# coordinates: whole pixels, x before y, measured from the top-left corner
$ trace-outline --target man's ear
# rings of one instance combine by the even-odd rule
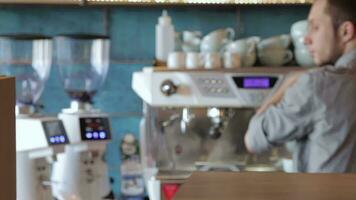
[[[350,21],[345,21],[347,22],[343,22],[339,27],[339,35],[342,42],[346,43],[356,38],[356,31],[355,24]]]

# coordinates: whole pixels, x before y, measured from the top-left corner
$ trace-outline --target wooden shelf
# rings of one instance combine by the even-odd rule
[[[301,71],[306,70],[312,68],[306,68],[298,66],[293,66],[273,67],[264,66],[260,67],[247,67],[232,69],[222,69],[224,68],[218,69],[172,69],[168,69],[168,68],[164,66],[160,66],[158,67],[152,67],[154,72],[233,72],[237,73],[250,72],[256,72],[256,73],[260,72],[262,73],[267,71],[273,73],[273,71],[279,72],[284,71]]]
[[[54,5],[52,4],[59,5],[81,5],[86,2],[83,0],[0,0],[0,4],[37,4],[37,5],[41,4],[45,4]]]
[[[313,0],[0,0],[0,4],[55,4],[62,5],[60,4],[73,5],[121,5],[144,6],[148,6],[171,5],[186,5],[209,6],[234,5],[308,5],[312,4]]]

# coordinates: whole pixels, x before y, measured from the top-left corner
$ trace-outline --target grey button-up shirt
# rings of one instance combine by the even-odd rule
[[[301,76],[293,86],[287,90],[282,100],[278,105],[269,107],[264,113],[255,116],[251,119],[247,136],[247,141],[250,145],[252,150],[258,153],[267,150],[271,147],[279,145],[289,141],[296,141],[296,147],[293,153],[293,158],[299,172],[356,172],[356,49],[341,57],[334,66],[326,66],[316,70],[311,70]]]

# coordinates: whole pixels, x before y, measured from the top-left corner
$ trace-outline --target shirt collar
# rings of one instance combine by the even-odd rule
[[[349,52],[343,55],[339,58],[335,64],[335,68],[338,69],[350,69],[355,68],[356,70],[356,49],[354,49]]]

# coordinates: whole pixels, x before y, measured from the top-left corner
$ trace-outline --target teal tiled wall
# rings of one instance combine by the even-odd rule
[[[113,133],[113,140],[108,146],[107,158],[111,177],[115,179],[114,193],[119,194],[120,182],[119,168],[120,164],[119,151],[119,143],[123,133],[130,132],[138,135],[138,127],[142,107],[142,103],[131,89],[131,78],[132,72],[139,70],[143,67],[152,65],[154,56],[154,27],[162,11],[162,7],[148,7],[144,8],[132,7],[75,7],[47,6],[0,6],[0,34],[17,33],[32,33],[52,35],[67,33],[82,33],[107,34],[111,36],[111,54],[112,64],[104,87],[94,100],[97,107],[104,111],[111,113],[113,117],[111,122]],[[308,6],[270,6],[266,7],[254,6],[246,6],[242,7],[208,7],[204,8],[194,7],[171,7],[167,9],[172,18],[177,31],[188,30],[200,30],[205,34],[217,28],[230,27],[234,28],[239,38],[255,35],[266,37],[289,32],[292,22],[307,18]],[[69,100],[62,89],[56,68],[53,68],[50,78],[40,101],[45,105],[45,112],[53,115],[69,105]]]

